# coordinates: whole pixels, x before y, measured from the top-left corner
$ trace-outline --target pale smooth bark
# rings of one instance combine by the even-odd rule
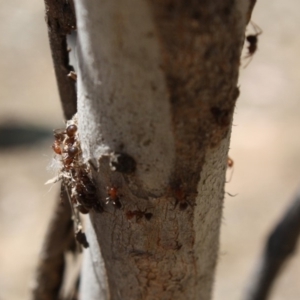
[[[91,212],[88,217],[87,237],[90,247],[84,251],[84,264],[81,276],[81,299],[174,299],[211,299],[214,273],[218,255],[219,234],[222,212],[227,156],[233,111],[239,92],[237,86],[238,72],[245,28],[250,16],[249,1],[234,1],[106,0],[79,0],[75,2],[78,32],[78,121],[81,144],[85,160],[98,168],[93,171],[99,198],[105,208],[103,213]],[[136,161],[136,171],[129,174],[113,171],[108,164],[116,152],[126,153]],[[119,210],[111,203],[105,204],[107,188],[116,188],[122,206]]]

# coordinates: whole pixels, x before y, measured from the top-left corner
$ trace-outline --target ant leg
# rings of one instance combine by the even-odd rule
[[[258,36],[262,34],[263,32],[261,28],[255,23],[252,21],[251,20],[251,24],[255,32],[255,35]]]
[[[246,59],[250,58],[249,59],[248,61],[243,68],[245,69],[250,63],[252,61],[253,57],[253,55],[249,55],[251,54],[247,55],[243,58]]]
[[[229,183],[231,181],[234,171],[234,167],[232,167],[229,178],[226,182],[227,183]]]

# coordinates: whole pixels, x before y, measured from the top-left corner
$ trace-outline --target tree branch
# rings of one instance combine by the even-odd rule
[[[67,120],[71,119],[77,110],[77,99],[75,83],[73,79],[68,77],[69,72],[74,70],[69,64],[69,56],[67,44],[67,35],[71,33],[72,30],[76,30],[76,21],[73,0],[45,0],[46,14],[46,22],[48,26],[48,33],[52,56],[61,103],[63,108],[64,115]]]
[[[85,160],[98,167],[98,172],[93,172],[99,199],[105,209],[102,215],[92,211],[89,216],[92,225],[87,232],[88,243],[95,245],[86,250],[81,285],[81,295],[82,299],[128,299],[210,299],[216,262],[218,254],[219,232],[221,220],[228,149],[233,111],[239,92],[237,86],[240,57],[249,10],[249,1],[226,1],[114,0],[79,0],[75,2],[78,31],[78,122],[81,145]],[[136,161],[136,170],[129,174],[111,169],[111,160],[121,151]],[[121,205],[118,209],[112,200],[106,201],[107,193],[113,187]]]
[[[61,286],[63,282],[63,278],[65,269],[65,255],[66,251],[74,250],[75,243],[72,216],[68,197],[63,188],[62,192],[57,202],[43,245],[42,254],[41,254],[36,273],[35,285],[33,290],[32,299],[37,300],[54,300],[58,299]],[[67,36],[71,31],[76,29],[76,21],[74,9],[74,5],[72,0],[45,0],[46,12],[46,22],[48,26],[49,39],[53,61],[60,98],[65,118],[70,120],[77,110],[77,98],[75,81],[67,76],[73,69],[69,64],[69,55],[67,47]]]
[[[66,251],[74,250],[75,246],[73,222],[71,218],[71,212],[68,197],[65,191],[62,191],[62,194],[57,204],[45,238],[37,269],[35,283],[32,296],[32,300],[57,300],[63,280],[65,265],[65,256]],[[62,203],[63,200],[64,206]]]
[[[261,258],[252,280],[251,284],[246,294],[245,300],[264,300],[268,298],[275,280],[280,273],[284,264],[287,260],[295,251],[300,233],[300,190],[285,213],[282,218],[271,232],[268,238]]]

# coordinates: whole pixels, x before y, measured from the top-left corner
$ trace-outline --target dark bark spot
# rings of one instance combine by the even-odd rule
[[[113,171],[116,171],[122,173],[128,174],[133,173],[136,169],[136,163],[134,159],[130,156],[128,154],[122,153],[116,153],[112,155],[110,161],[110,166]]]
[[[188,205],[188,203],[187,202],[183,202],[179,204],[179,209],[182,211],[187,209]]]
[[[145,213],[145,218],[149,221],[153,216],[153,214],[151,213]]]
[[[215,121],[218,125],[223,127],[228,126],[230,125],[231,119],[231,110],[227,109],[222,109],[218,107],[211,107],[211,109],[210,110],[213,116]]]

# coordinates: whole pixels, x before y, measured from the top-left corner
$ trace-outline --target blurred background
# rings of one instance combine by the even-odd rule
[[[256,5],[252,19],[264,32],[259,37],[258,50],[249,66],[241,71],[239,84],[241,92],[236,108],[230,153],[230,157],[234,160],[234,171],[231,181],[226,186],[226,191],[237,196],[231,197],[227,195],[225,199],[221,239],[221,249],[215,285],[214,300],[240,300],[263,247],[266,236],[287,207],[296,191],[300,186],[300,100],[300,67],[300,38],[299,34],[300,20],[298,1],[261,1]],[[41,0],[21,1],[2,1],[0,15],[1,46],[0,53],[0,226],[0,300],[12,300],[27,299],[39,251],[58,191],[58,186],[51,187],[43,185],[53,174],[46,170],[53,156],[51,148],[52,140],[52,129],[64,127],[62,112],[58,97],[44,17],[44,4]],[[274,288],[271,300],[300,299],[300,257],[298,253],[287,265]],[[250,25],[246,33],[255,33]]]

